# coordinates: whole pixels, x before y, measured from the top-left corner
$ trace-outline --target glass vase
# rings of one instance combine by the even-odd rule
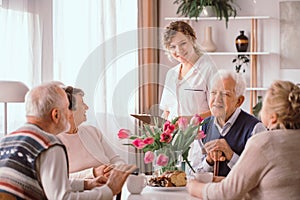
[[[153,175],[155,176],[159,176],[163,174],[164,172],[168,171],[172,171],[181,170],[182,162],[183,161],[182,156],[182,151],[176,151],[172,150],[169,148],[161,148],[163,149],[155,150],[154,152],[155,158],[154,156],[153,165],[154,170]]]

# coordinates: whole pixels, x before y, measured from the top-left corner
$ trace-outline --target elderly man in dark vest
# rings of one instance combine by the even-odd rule
[[[213,78],[211,82],[212,85],[210,95],[209,105],[212,115],[212,116],[205,119],[206,123],[202,128],[206,136],[201,140],[195,140],[192,150],[192,162],[197,171],[213,171],[214,160],[220,160],[218,170],[218,176],[226,176],[238,160],[245,147],[247,141],[252,135],[267,130],[258,119],[242,110],[240,107],[244,101],[244,94],[246,85],[244,79],[241,75],[234,72],[224,70],[220,70]],[[207,154],[201,154],[201,148],[203,144]]]

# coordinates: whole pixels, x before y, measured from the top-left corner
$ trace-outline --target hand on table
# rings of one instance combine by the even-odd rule
[[[198,198],[202,198],[202,188],[204,187],[205,183],[202,183],[196,180],[189,180],[187,183],[186,188],[187,186],[187,190],[189,194]]]
[[[115,195],[121,192],[123,185],[125,182],[127,178],[137,167],[134,165],[120,164],[122,165],[117,165],[111,172],[107,182],[108,187],[112,190],[113,194],[114,195]]]
[[[188,179],[187,185],[186,185],[188,193],[191,194],[191,195],[201,199],[202,197],[203,199],[202,193],[202,189],[205,185],[207,183],[202,183],[194,179],[190,179],[189,181]],[[218,182],[222,181],[225,177],[221,176],[214,176],[213,178],[213,182]]]

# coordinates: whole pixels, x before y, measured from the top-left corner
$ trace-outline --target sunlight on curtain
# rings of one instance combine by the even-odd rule
[[[36,66],[34,58],[35,52],[39,51],[40,43],[39,37],[36,36],[39,34],[39,21],[38,16],[32,13],[32,5],[27,0],[21,1],[3,1],[0,7],[0,42],[1,46],[0,51],[0,80],[12,80],[21,81],[29,87],[34,83],[34,79],[40,80],[40,77],[33,77],[33,70],[39,70],[41,66]],[[14,130],[25,122],[25,107],[23,103],[10,103],[8,106],[8,133]],[[4,108],[0,103],[0,118],[1,122],[0,127],[0,137],[3,132],[3,116]],[[33,69],[33,65],[38,68]]]
[[[62,82],[68,85],[72,85],[80,88],[85,91],[85,101],[89,107],[87,118],[89,123],[98,126],[108,139],[116,144],[116,150],[122,148],[117,138],[117,131],[121,126],[128,127],[133,126],[133,122],[129,114],[135,112],[138,78],[137,70],[138,66],[137,35],[137,0],[91,0],[87,1],[77,0],[53,0],[53,6],[54,18],[53,22],[54,38],[54,79]]]

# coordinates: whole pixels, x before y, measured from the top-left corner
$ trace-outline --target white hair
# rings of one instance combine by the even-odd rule
[[[40,118],[47,116],[51,111],[54,108],[60,108],[64,107],[61,95],[58,94],[58,91],[63,89],[56,83],[54,82],[50,82],[38,86],[30,90],[26,95],[25,100],[26,112],[26,116],[32,116]]]
[[[215,74],[211,80],[210,85],[212,86],[209,88],[213,88],[212,87],[217,81],[225,79],[230,77],[231,78],[235,81],[235,92],[237,97],[242,96],[244,96],[246,87],[246,82],[244,78],[240,73],[236,73],[236,72],[230,70],[226,70],[222,69],[223,70],[220,70]]]

